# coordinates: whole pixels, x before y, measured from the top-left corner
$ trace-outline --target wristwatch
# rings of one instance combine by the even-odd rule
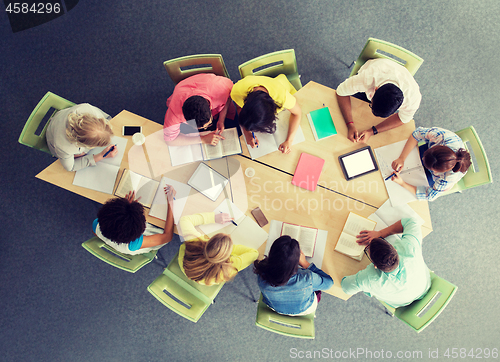
[[[373,135],[377,135],[378,133],[378,131],[375,126],[372,126]]]

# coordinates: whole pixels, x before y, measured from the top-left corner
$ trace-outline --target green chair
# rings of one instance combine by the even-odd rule
[[[196,323],[206,310],[211,305],[225,283],[209,286],[203,285],[189,279],[180,268],[178,261],[178,253],[168,265],[164,272],[149,285],[147,289],[158,300],[167,307],[184,318]]]
[[[456,292],[458,287],[434,274],[434,272],[430,272],[431,278],[431,287],[425,296],[421,299],[415,301],[408,306],[396,308],[391,307],[385,303],[381,302],[389,312],[391,315],[395,316],[407,324],[415,331],[419,333],[435,320],[448,304]]]
[[[274,311],[265,304],[262,299],[262,294],[258,303],[256,320],[255,324],[259,327],[275,333],[291,337],[310,339],[315,339],[315,331],[314,322],[315,314],[314,312],[310,314],[302,316],[292,316],[282,315]]]
[[[154,260],[157,254],[157,250],[151,251],[147,253],[134,255],[129,255],[118,252],[109,246],[96,236],[81,244],[85,249],[98,258],[107,263],[118,268],[129,272],[134,273],[145,265]]]
[[[361,66],[365,64],[369,59],[383,58],[392,60],[405,67],[414,76],[424,60],[415,54],[397,45],[381,40],[373,38],[369,38],[366,44],[358,58],[353,64],[355,64],[351,72],[350,76],[357,74]]]
[[[201,73],[212,73],[229,78],[229,75],[223,60],[222,55],[218,54],[199,54],[197,55],[193,55],[181,57],[166,61],[163,63],[170,77],[175,84],[190,76]]]
[[[74,106],[75,104],[57,95],[50,92],[47,92],[32,112],[25,125],[19,138],[19,143],[45,152],[50,154],[50,150],[48,149],[45,134],[50,121],[50,117],[39,134],[36,134],[41,123],[46,117],[51,108],[56,110],[49,116],[51,117],[59,110]]]
[[[493,181],[490,166],[482,144],[473,126],[471,126],[457,132],[456,133],[463,141],[467,149],[475,159],[477,163],[477,167],[472,163],[464,177],[454,185],[452,189],[442,193],[444,195],[456,192],[460,192],[463,190],[482,185],[492,183]]]
[[[290,82],[297,91],[302,88],[302,86],[298,72],[294,49],[288,49],[263,55],[248,61],[238,66],[241,78],[252,75],[275,77],[281,74],[285,74]]]

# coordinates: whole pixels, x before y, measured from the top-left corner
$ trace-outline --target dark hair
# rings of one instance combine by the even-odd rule
[[[394,84],[389,83],[383,85],[375,91],[371,101],[372,102],[371,107],[373,115],[384,118],[388,117],[396,112],[399,108],[403,102],[404,98],[402,91]]]
[[[143,205],[136,201],[130,202],[124,198],[114,198],[106,202],[99,210],[97,214],[99,226],[103,236],[119,244],[125,243],[129,243],[142,235],[146,226],[146,219],[144,215],[144,210]]]
[[[266,133],[273,133],[276,131],[276,127],[275,123],[277,110],[280,106],[276,104],[269,94],[263,91],[253,91],[247,95],[244,101],[244,105],[239,115],[239,124],[249,131],[254,131]]]
[[[374,265],[380,270],[384,272],[390,272],[394,270],[399,264],[399,257],[397,252],[395,248],[388,242],[384,239],[380,238],[374,238],[370,243],[368,248],[369,252],[370,258]]]
[[[471,156],[466,150],[462,148],[455,152],[447,146],[441,145],[437,145],[426,150],[423,155],[423,163],[426,168],[439,172],[444,172],[451,169],[454,172],[459,172],[465,173],[471,165]]]
[[[263,260],[254,262],[254,273],[258,274],[263,280],[273,286],[278,286],[285,285],[293,275],[297,273],[300,256],[300,247],[297,241],[289,236],[285,235],[275,240],[268,254]]]
[[[184,102],[182,108],[183,115],[186,120],[190,120],[195,119],[198,128],[204,126],[210,119],[212,115],[210,107],[210,103],[204,98],[200,96],[195,96],[188,97]]]

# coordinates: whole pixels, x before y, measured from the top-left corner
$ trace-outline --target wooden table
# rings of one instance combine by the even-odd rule
[[[226,188],[236,206],[252,218],[250,211],[258,205],[269,220],[284,221],[329,231],[322,269],[334,278],[334,286],[326,292],[347,301],[349,296],[342,292],[340,285],[341,279],[366,267],[369,262],[366,256],[359,262],[333,251],[350,210],[367,218],[388,199],[383,180],[379,173],[374,173],[350,182],[345,181],[337,159],[339,155],[363,146],[352,143],[346,138],[347,130],[339,109],[334,90],[311,81],[295,94],[303,112],[301,126],[307,141],[294,146],[289,156],[276,152],[253,161],[249,158],[247,148],[243,146],[244,154],[211,161],[210,166],[231,179]],[[145,146],[134,146],[130,138],[121,166],[121,171],[126,168],[158,180],[164,176],[186,183],[199,162],[174,167],[170,165],[169,149],[163,140],[162,125],[123,110],[111,122],[114,133],[120,136],[123,125],[141,125],[146,136]],[[291,181],[299,156],[303,151],[324,158],[325,164],[318,188],[312,192],[293,186]],[[41,179],[101,203],[114,196],[72,185],[74,172],[67,172],[57,160],[36,176]],[[331,110],[339,135],[315,143],[306,117],[306,113],[323,106],[323,102]],[[223,192],[215,203],[192,189],[182,215],[212,210],[224,200]],[[412,122],[394,130],[382,133],[370,139],[369,143],[373,148],[405,139],[415,127]],[[359,131],[381,121],[375,121],[367,104],[352,98],[353,116]],[[424,236],[433,231],[427,202],[411,202],[412,208],[426,221],[422,228]],[[164,221],[146,215],[147,221],[163,228]],[[250,167],[256,171],[253,177],[244,176],[244,171]],[[259,250],[262,257],[265,249],[265,243]],[[279,117],[288,117],[286,110]],[[269,224],[263,229],[269,232]]]

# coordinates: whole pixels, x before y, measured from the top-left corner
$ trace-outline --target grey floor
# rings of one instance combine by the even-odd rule
[[[255,307],[249,295],[259,293],[253,273],[248,269],[223,288],[217,301],[195,325],[167,310],[147,292],[146,287],[163,269],[152,263],[133,275],[108,266],[87,253],[79,244],[91,237],[90,225],[99,205],[34,178],[36,174],[54,161],[50,156],[18,144],[17,139],[32,109],[48,90],[78,103],[91,102],[113,116],[125,109],[162,124],[167,100],[174,87],[162,65],[163,60],[196,53],[222,53],[233,81],[239,80],[237,66],[247,60],[272,51],[294,47],[303,84],[311,80],[334,88],[350,74],[347,66],[356,58],[369,36],[397,43],[426,59],[416,76],[424,99],[415,117],[417,125],[436,125],[455,131],[474,124],[488,154],[494,177],[498,178],[499,131],[498,120],[500,112],[498,97],[499,71],[500,6],[497,0],[413,1],[341,1],[337,0],[209,2],[190,0],[110,1],[82,0],[68,13],[45,24],[13,34],[5,12],[0,15],[1,177],[1,220],[3,231],[0,247],[0,361],[185,361],[206,359],[212,361],[277,361],[293,359],[372,360],[387,360],[387,351],[391,351],[394,360],[430,360],[431,351],[444,361],[447,348],[486,357],[485,349],[500,348],[499,266],[498,182],[434,201],[430,206],[434,231],[424,239],[424,256],[431,270],[459,286],[457,294],[439,318],[419,336],[402,323],[385,315],[374,301],[360,294],[345,302],[325,294],[317,312],[315,341],[307,341],[288,338],[254,327]],[[161,250],[168,260],[177,252],[178,240]],[[407,352],[400,358],[395,358],[398,351]]]

